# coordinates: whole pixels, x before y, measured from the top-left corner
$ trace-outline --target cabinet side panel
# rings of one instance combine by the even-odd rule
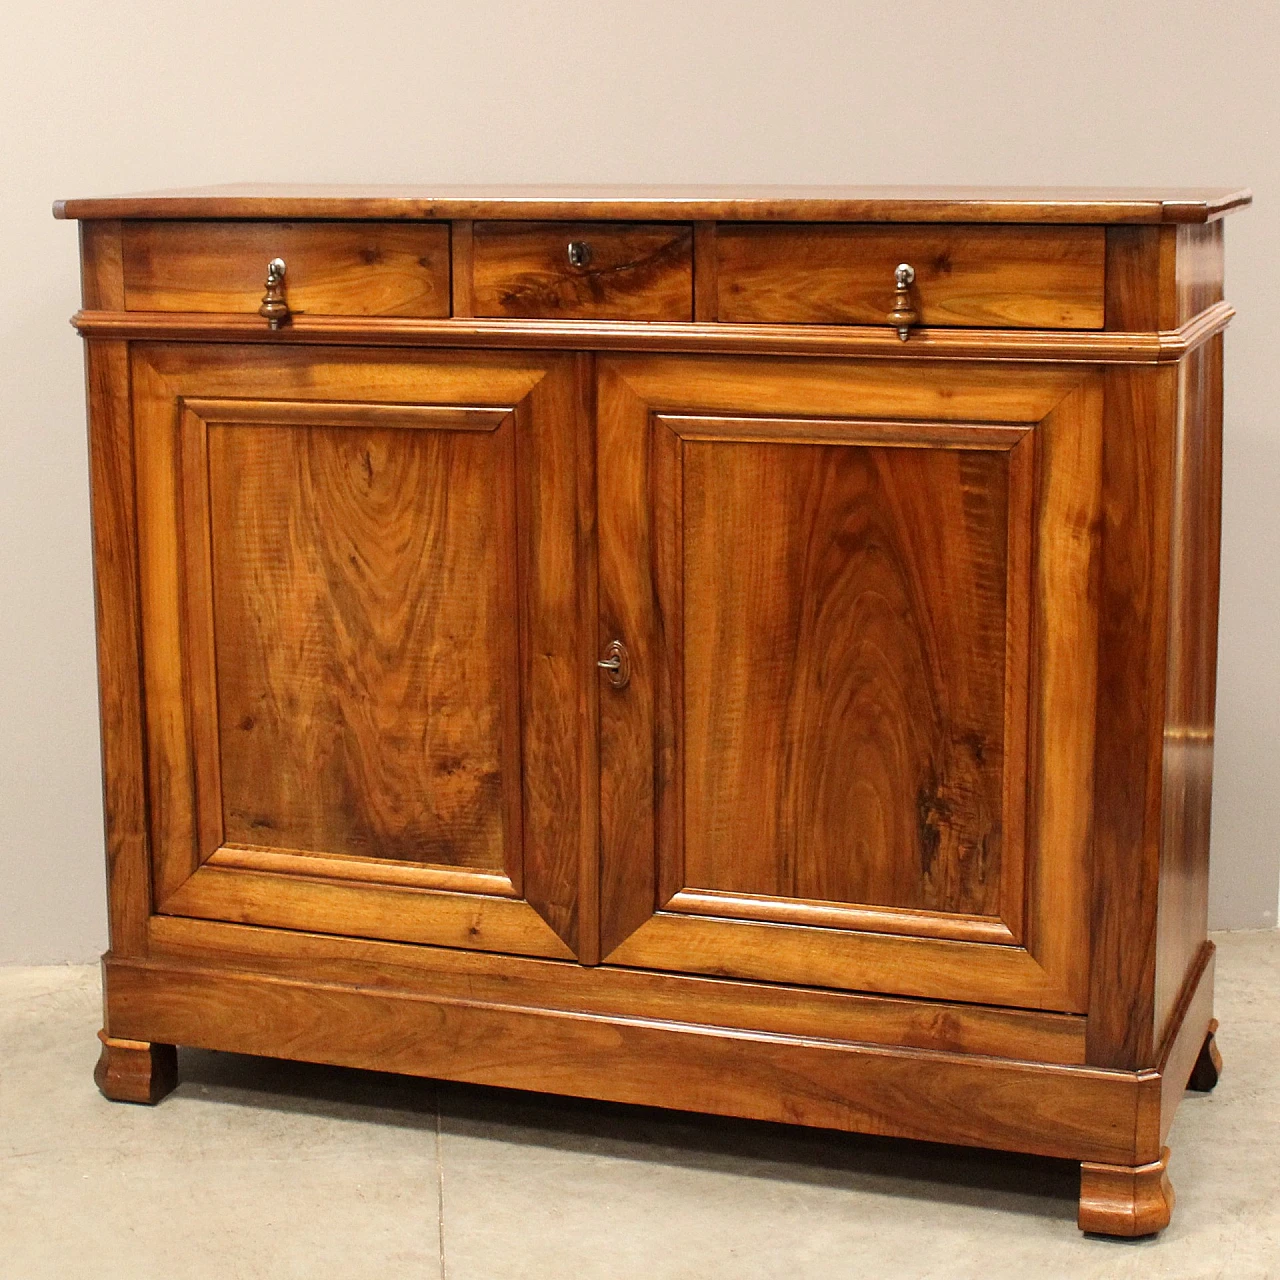
[[[1130,1070],[1154,1065],[1153,1005],[1168,611],[1169,520],[1177,370],[1115,367],[1105,372],[1105,420],[1103,440],[1103,535],[1098,662],[1097,733],[1095,763],[1088,1061],[1095,1065]]]
[[[1222,221],[1199,225],[1180,225],[1177,229],[1176,287],[1179,324],[1184,324],[1204,310],[1223,299],[1224,271],[1224,246]]]
[[[116,955],[143,955],[146,951],[146,926],[151,907],[142,716],[141,662],[136,522],[128,347],[125,342],[90,340],[86,345],[93,548],[105,821],[111,948]]]
[[[123,310],[125,305],[122,248],[122,229],[119,220],[84,222],[80,224],[82,295],[83,307],[92,310]]]
[[[1210,805],[1213,764],[1221,508],[1222,383],[1222,339],[1218,336],[1186,358],[1179,367],[1179,402],[1174,450],[1170,576],[1168,682],[1163,749],[1163,802],[1155,1002],[1157,1033],[1173,1014],[1183,982],[1199,954],[1207,929]]]

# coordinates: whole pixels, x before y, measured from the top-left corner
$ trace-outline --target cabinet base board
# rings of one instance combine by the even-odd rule
[[[1156,1069],[1133,1072],[778,1035],[707,1026],[432,997],[404,990],[343,985],[177,963],[104,958],[108,1035],[115,1040],[197,1047],[848,1131],[1031,1153],[1134,1168],[1160,1159],[1162,1092],[1173,1092]],[[1204,1040],[1211,1010],[1212,969],[1203,965],[1177,1035],[1169,1037],[1167,1059],[1182,1060],[1177,1048],[1184,1039],[1194,1043],[1187,1070]]]

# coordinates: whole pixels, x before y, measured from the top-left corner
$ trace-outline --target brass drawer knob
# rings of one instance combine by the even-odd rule
[[[590,244],[584,241],[569,241],[567,248],[567,255],[570,265],[576,268],[585,268],[590,264],[592,257],[592,252]]]
[[[286,271],[286,262],[280,258],[274,258],[269,262],[266,280],[266,291],[259,309],[259,314],[267,320],[270,329],[276,330],[282,327],[290,318],[290,309],[286,300],[284,283]]]
[[[910,287],[915,282],[915,270],[910,264],[902,263],[895,270],[895,292],[894,308],[887,316],[888,323],[897,329],[899,339],[905,342],[908,338],[910,327],[919,323],[920,315],[912,304]]]

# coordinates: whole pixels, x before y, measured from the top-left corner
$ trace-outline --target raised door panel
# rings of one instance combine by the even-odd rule
[[[703,895],[750,894],[761,900],[749,909],[786,917],[792,899],[941,914],[944,919],[896,923],[961,936],[1015,936],[1021,926],[1021,797],[1005,806],[1005,779],[1024,775],[1026,563],[1010,563],[1010,510],[1025,528],[1030,447],[1025,430],[1005,432],[970,449],[931,447],[917,435],[915,447],[864,444],[847,423],[765,420],[778,439],[759,443],[731,419],[681,421],[658,418],[683,456],[683,520],[680,577],[684,702],[684,884]],[[1007,706],[1004,685],[1008,665],[1017,673]]]
[[[215,401],[185,402],[195,495],[189,511],[195,527],[212,531],[209,579],[196,593],[216,602],[212,622],[224,839],[227,843],[330,852],[501,873],[519,870],[520,798],[517,607],[514,550],[514,416],[504,410],[392,409],[376,427],[345,406]]]
[[[595,777],[588,656],[590,473],[583,461],[580,379],[574,358],[433,357],[241,352],[157,347],[135,357],[145,676],[152,783],[152,838],[159,911],[301,928],[537,954],[594,956],[594,822],[581,797]]]
[[[605,692],[601,706],[604,953],[614,963],[1078,1011],[1087,979],[1086,854],[1092,691],[1088,654],[1096,626],[1089,588],[1097,508],[1101,398],[1090,375],[921,366],[913,378],[891,363],[772,363],[620,357],[604,363],[600,383],[601,645],[617,639],[629,648],[631,682]]]

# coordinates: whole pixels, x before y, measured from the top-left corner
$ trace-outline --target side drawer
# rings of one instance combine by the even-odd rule
[[[530,222],[477,222],[473,231],[473,307],[477,317],[552,318],[668,321],[691,321],[693,312],[692,226],[677,224]]]
[[[895,304],[895,270],[899,263],[911,264],[916,275],[909,294],[922,326],[1072,329],[1100,329],[1104,326],[1105,228],[1090,226],[985,226],[910,224],[720,224],[716,234],[718,320],[741,323],[821,323],[885,325]]]
[[[125,223],[122,230],[126,306],[128,310],[243,313],[256,312],[263,299],[268,263],[277,256],[286,262],[285,294],[292,314],[445,318],[450,312],[450,231],[446,223],[137,221]]]

